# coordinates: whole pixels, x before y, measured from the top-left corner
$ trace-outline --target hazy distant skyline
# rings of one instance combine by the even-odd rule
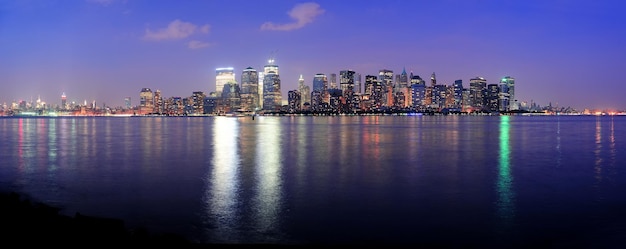
[[[456,79],[462,79],[464,87],[469,88],[469,79],[478,76],[486,78],[488,83],[497,83],[504,75],[516,78],[516,100],[578,108],[625,109],[626,105],[622,95],[626,87],[620,80],[624,67],[622,58],[626,53],[626,19],[619,10],[626,6],[623,1],[362,1],[235,1],[63,0],[0,1],[0,104],[40,97],[49,104],[59,104],[61,94],[65,92],[69,101],[97,101],[98,105],[123,106],[125,97],[130,96],[134,105],[138,104],[140,90],[145,87],[161,91],[164,97],[189,96],[195,91],[215,92],[215,68],[233,66],[239,83],[242,71],[249,66],[261,71],[272,53],[280,70],[283,98],[289,90],[296,90],[301,73],[310,87],[315,73],[331,74],[350,69],[362,75],[377,75],[380,69],[389,69],[398,74],[404,69],[427,79],[434,71],[440,84],[451,85]]]

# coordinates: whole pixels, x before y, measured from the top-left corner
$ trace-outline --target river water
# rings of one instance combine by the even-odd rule
[[[626,116],[445,116],[323,116],[191,117],[112,117],[0,118],[0,188],[23,193],[39,201],[62,208],[63,215],[81,214],[123,219],[127,227],[142,227],[154,232],[174,232],[201,243],[265,244],[388,244],[461,247],[470,246],[510,246],[617,247],[626,245]]]

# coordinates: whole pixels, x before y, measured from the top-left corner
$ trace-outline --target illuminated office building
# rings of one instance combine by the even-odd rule
[[[255,111],[259,109],[259,90],[258,92],[259,86],[258,87],[259,80],[259,76],[257,71],[251,67],[249,67],[242,71],[241,82],[241,108],[245,111]]]
[[[221,96],[224,86],[225,85],[231,82],[236,82],[235,76],[234,69],[233,67],[226,67],[222,68],[217,68],[216,71],[216,88],[215,90],[218,96]]]

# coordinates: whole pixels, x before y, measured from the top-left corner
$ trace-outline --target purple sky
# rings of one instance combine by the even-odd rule
[[[60,104],[60,94],[65,92],[69,101],[105,103],[110,106],[123,106],[125,96],[130,96],[134,105],[138,104],[139,92],[144,87],[161,90],[164,97],[190,96],[193,91],[215,92],[215,68],[234,66],[238,82],[243,69],[250,66],[260,71],[273,51],[280,69],[283,97],[290,90],[296,89],[299,75],[303,74],[306,84],[311,85],[315,73],[329,74],[350,68],[363,76],[377,73],[381,69],[390,69],[399,74],[403,68],[426,79],[435,71],[439,82],[448,85],[461,78],[465,87],[469,87],[469,79],[478,76],[486,77],[488,83],[497,83],[504,75],[516,78],[516,99],[546,105],[570,106],[575,108],[626,109],[626,84],[621,79],[626,69],[626,17],[621,13],[626,7],[625,1],[421,1],[408,0],[360,1],[343,1],[329,0],[309,2],[275,0],[269,1],[232,0],[225,1],[107,0],[5,0],[0,3],[0,104],[40,97],[49,104]]]

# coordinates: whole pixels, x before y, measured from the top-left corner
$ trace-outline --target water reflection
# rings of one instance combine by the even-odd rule
[[[281,137],[282,127],[280,122],[280,118],[272,117],[262,117],[258,119],[259,127],[256,135],[258,138],[256,146],[257,155],[256,156],[256,176],[257,184],[256,195],[253,199],[254,211],[254,219],[256,222],[255,226],[258,231],[271,237],[280,231],[279,217],[282,198],[282,180],[281,176],[282,162],[281,157],[283,153],[281,146]]]
[[[602,148],[602,136],[601,117],[596,117],[595,136],[595,143],[596,147],[594,151],[595,159],[595,164],[594,169],[595,173],[595,177],[597,181],[601,181],[602,175],[602,163],[603,159],[601,154]]]
[[[48,169],[49,173],[53,174],[55,170],[56,172],[57,166],[56,161],[58,148],[57,147],[57,140],[56,123],[56,119],[52,119],[54,120],[48,120],[48,150],[47,148],[48,154],[48,163],[49,161]]]
[[[236,233],[236,229],[239,222],[239,217],[237,213],[237,209],[239,199],[238,190],[239,183],[238,170],[240,166],[240,161],[238,149],[239,125],[237,119],[225,117],[218,117],[214,119],[213,134],[213,149],[212,170],[207,180],[210,186],[206,195],[206,201],[209,209],[210,225],[215,227],[211,235],[212,238],[219,238],[229,242],[237,242],[239,239]]]
[[[614,121],[614,117],[612,116],[611,115],[610,126],[609,145],[610,161],[611,159],[610,166],[615,166],[616,158],[616,147],[615,138]]]
[[[510,129],[509,116],[503,116],[500,118],[499,131],[499,171],[497,185],[498,198],[497,207],[498,216],[503,220],[503,225],[510,226],[515,215],[514,202],[515,197],[512,189],[513,179],[510,166],[510,136],[509,138]]]

